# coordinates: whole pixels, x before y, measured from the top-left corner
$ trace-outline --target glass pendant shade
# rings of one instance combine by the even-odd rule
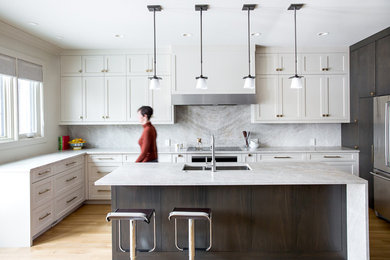
[[[251,76],[246,76],[248,77],[244,77],[245,82],[244,83],[244,88],[247,89],[255,89],[255,78]]]
[[[148,79],[150,80],[149,84],[149,89],[154,90],[159,90],[161,88],[160,85],[160,80],[161,78],[156,77],[152,77]]]
[[[197,77],[196,85],[196,89],[208,89],[207,84],[206,77]]]
[[[302,81],[302,77],[296,75],[290,78],[291,80],[292,78],[291,87],[293,89],[301,89],[303,86]]]

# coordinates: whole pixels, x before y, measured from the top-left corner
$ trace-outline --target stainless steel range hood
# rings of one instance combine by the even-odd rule
[[[172,105],[233,105],[252,104],[256,104],[256,94],[172,94]]]

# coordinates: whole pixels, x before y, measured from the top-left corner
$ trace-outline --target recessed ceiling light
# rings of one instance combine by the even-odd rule
[[[253,37],[257,37],[261,35],[261,33],[257,32],[253,32],[255,33],[251,33],[252,38]]]
[[[190,37],[193,35],[189,33],[183,33],[182,36],[185,37]]]
[[[316,34],[319,36],[325,36],[329,34],[329,32],[320,32]]]
[[[113,36],[116,38],[124,38],[124,35],[122,34],[117,34]]]
[[[33,26],[37,26],[39,24],[35,22],[28,22],[29,25]]]

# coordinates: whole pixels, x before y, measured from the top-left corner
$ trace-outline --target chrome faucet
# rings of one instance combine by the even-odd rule
[[[216,168],[215,153],[215,140],[214,135],[211,135],[211,147],[210,147],[212,155],[211,165],[209,166],[211,166],[211,170],[212,172],[216,172]]]

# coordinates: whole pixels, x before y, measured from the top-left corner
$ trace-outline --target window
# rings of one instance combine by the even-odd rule
[[[40,135],[39,127],[40,123],[40,95],[41,83],[39,82],[21,79],[19,79],[18,82],[18,130],[20,138],[29,138]]]
[[[12,82],[12,77],[3,75],[0,74],[0,141],[4,141],[12,139],[12,122],[11,117],[12,113],[11,112],[12,106],[11,102],[12,102],[11,98]]]

